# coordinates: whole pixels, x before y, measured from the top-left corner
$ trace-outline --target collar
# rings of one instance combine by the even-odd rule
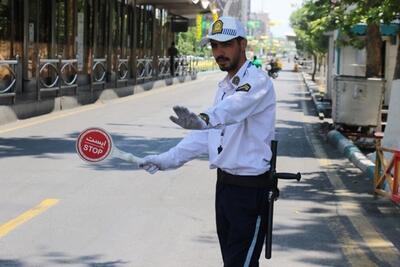
[[[243,78],[247,71],[247,69],[253,64],[248,60],[246,60],[239,70],[237,72],[229,81],[229,82],[233,87],[237,87]],[[228,75],[227,78],[228,80]]]
[[[219,86],[224,87],[226,87],[224,85],[228,86],[232,89],[237,87],[246,73],[248,68],[253,64],[248,60],[247,59],[244,63],[234,76],[233,76],[230,80],[228,75],[227,74],[223,80],[219,82]]]

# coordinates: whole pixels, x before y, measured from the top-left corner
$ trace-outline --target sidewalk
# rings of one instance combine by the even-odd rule
[[[374,178],[374,172],[375,164],[361,152],[359,148],[350,140],[343,135],[337,130],[332,130],[328,132],[327,137],[328,141],[341,153],[345,156],[371,180],[375,179]],[[318,117],[322,120],[327,120],[325,119],[331,117],[330,114],[332,110],[331,102],[323,99],[324,93],[321,93],[321,85],[317,85],[316,83],[311,80],[311,76],[303,72],[302,71],[302,76],[307,89],[310,94],[317,112]],[[327,122],[332,124],[332,120],[328,119]]]
[[[400,242],[400,230],[399,226],[400,207],[394,204],[387,198],[373,196],[373,185],[372,181],[374,166],[353,143],[336,130],[329,131],[327,123],[318,123],[316,116],[317,106],[314,98],[308,98],[309,109],[307,114],[314,116],[314,124],[309,127],[307,132],[308,138],[314,147],[315,156],[331,184],[332,188],[323,187],[319,190],[325,190],[337,197],[337,202],[330,204],[336,207],[337,216],[329,218],[328,225],[340,243],[342,251],[351,266],[380,266],[399,266],[400,262],[399,254]],[[314,84],[305,77],[307,87]],[[321,192],[316,190],[315,194]],[[332,150],[332,145],[336,148]],[[346,266],[342,264],[337,266]]]

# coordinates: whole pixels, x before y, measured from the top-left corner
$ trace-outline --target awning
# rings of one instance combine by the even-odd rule
[[[380,31],[382,36],[396,36],[400,29],[400,25],[392,23],[393,24],[381,24],[380,27]],[[362,36],[366,34],[367,29],[367,25],[365,24],[358,24],[352,27],[352,32],[358,35],[360,35]]]
[[[210,12],[209,5],[209,0],[197,0],[199,1],[193,0],[137,0],[136,3],[142,5],[148,4],[153,5],[158,8],[166,9],[169,12],[173,14],[192,18],[197,14]]]

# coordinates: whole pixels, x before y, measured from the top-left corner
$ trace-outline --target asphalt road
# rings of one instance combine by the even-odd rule
[[[179,169],[150,175],[130,164],[116,159],[97,164],[84,163],[75,153],[75,139],[83,129],[94,126],[103,128],[110,132],[119,148],[141,156],[165,151],[177,143],[188,131],[177,128],[168,118],[175,104],[184,105],[196,112],[201,112],[212,103],[217,81],[224,77],[221,72],[201,76],[195,81],[153,90],[128,97],[34,118],[0,127],[0,266],[24,267],[39,266],[88,266],[113,267],[182,266],[187,267],[222,266],[215,226],[214,203],[215,170],[209,170],[206,158],[194,160]],[[281,197],[276,203],[272,261],[262,259],[260,266],[399,266],[399,209],[387,201],[375,201],[367,191],[367,179],[325,143],[323,128],[315,115],[298,73],[283,71],[275,81],[278,103],[277,107],[278,171],[303,173],[303,182],[280,182]]]

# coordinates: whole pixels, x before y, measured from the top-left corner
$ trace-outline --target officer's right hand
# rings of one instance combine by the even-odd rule
[[[152,164],[145,164],[147,165],[142,164],[139,166],[148,172],[148,173],[152,174],[156,173],[159,169],[156,165]]]
[[[141,168],[142,168],[151,174],[153,174],[157,172],[159,170],[164,170],[167,168],[158,155],[150,155],[143,158],[143,162],[138,166]]]

